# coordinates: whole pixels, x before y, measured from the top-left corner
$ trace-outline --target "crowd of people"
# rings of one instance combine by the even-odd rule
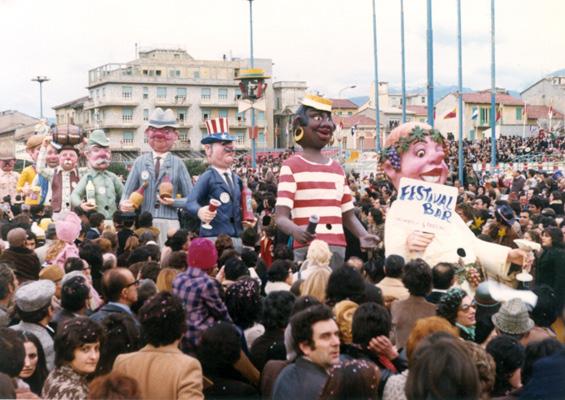
[[[202,223],[218,224],[222,216],[197,199],[206,190],[197,182],[186,200],[188,212],[181,208],[175,224],[155,224],[153,220],[170,218],[156,211],[154,196],[148,209],[118,203],[109,220],[102,212],[79,205],[54,217],[52,206],[41,203],[22,208],[22,201],[5,201],[1,220],[0,291],[0,398],[88,399],[261,398],[286,399],[414,399],[561,398],[565,392],[565,229],[564,212],[565,176],[530,170],[452,183],[458,190],[456,212],[479,240],[516,249],[524,238],[535,258],[523,268],[513,262],[500,284],[489,279],[481,264],[469,269],[461,262],[428,262],[422,258],[410,259],[387,251],[385,223],[398,194],[396,185],[380,170],[369,176],[350,175],[341,210],[346,245],[320,234],[309,236],[281,218],[281,207],[298,207],[281,191],[289,181],[290,152],[259,160],[258,169],[251,169],[244,158],[231,164],[234,175],[211,185],[226,185],[216,197],[236,196],[240,177],[250,189],[253,218],[227,235],[216,225],[206,235]],[[212,160],[221,145],[229,155],[231,138],[211,132],[206,153]],[[543,141],[523,142],[520,138],[501,142],[501,155],[527,145],[537,149]],[[484,148],[472,143],[465,150],[480,161]],[[562,138],[545,144],[562,150]],[[532,279],[519,280],[515,277],[526,270]],[[330,232],[342,223],[335,222],[322,227]],[[311,121],[328,121],[308,113]],[[161,201],[161,209],[174,204]],[[352,214],[360,226],[348,221]],[[457,144],[448,141],[452,153]],[[340,245],[345,253],[337,258]],[[189,203],[197,201],[192,213]],[[215,175],[198,179],[215,180]],[[296,246],[304,239],[308,246]]]

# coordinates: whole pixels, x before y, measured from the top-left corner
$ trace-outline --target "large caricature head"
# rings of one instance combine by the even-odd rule
[[[433,129],[428,124],[411,122],[400,125],[392,131],[386,140],[381,159],[382,167],[385,173],[391,180],[394,186],[398,189],[400,178],[405,177],[435,183],[444,184],[448,175],[448,168],[445,161],[447,153],[445,140],[439,131]]]
[[[164,111],[160,108],[156,108],[152,113],[149,119],[149,124],[145,132],[150,146],[156,153],[165,153],[171,150],[174,144],[178,139],[178,132],[176,129],[178,126],[175,114],[170,108]]]
[[[8,143],[3,143],[0,147],[0,170],[6,173],[13,171],[16,162],[15,153],[15,146]]]
[[[46,157],[45,160],[48,167],[53,168],[57,167],[59,164],[59,154],[57,148],[51,144],[47,147]]]
[[[216,118],[214,119],[206,120],[206,124],[208,135],[201,140],[201,144],[203,144],[209,163],[214,166],[223,169],[229,169],[234,162],[235,150],[234,142],[237,137],[229,135],[228,118]]]
[[[43,140],[45,136],[43,135],[35,134],[31,136],[27,139],[26,146],[26,151],[33,161],[34,162],[36,162]]]
[[[73,170],[76,166],[78,162],[78,150],[71,146],[65,146],[60,149],[58,156],[59,166],[65,171],[69,171]]]
[[[302,101],[302,104],[295,115],[293,121],[293,130],[295,137],[295,142],[304,148],[310,148],[321,149],[328,144],[331,144],[333,140],[333,133],[336,128],[331,116],[331,101],[321,97],[313,95],[306,95]]]
[[[111,160],[110,142],[103,130],[95,130],[89,136],[85,150],[85,154],[91,167],[92,168],[98,170],[104,170],[109,167]]]

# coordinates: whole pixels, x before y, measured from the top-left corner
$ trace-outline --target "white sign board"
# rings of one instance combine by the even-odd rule
[[[407,178],[401,178],[398,192],[398,196],[394,206],[403,212],[395,213],[394,221],[387,220],[387,224],[391,223],[403,225],[413,231],[419,231],[429,233],[435,233],[446,232],[452,223],[458,194],[458,190],[454,187]]]

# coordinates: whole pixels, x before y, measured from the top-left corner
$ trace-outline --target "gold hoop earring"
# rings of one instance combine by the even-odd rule
[[[294,138],[295,142],[299,142],[303,138],[304,134],[304,130],[302,127],[298,127],[295,131],[295,135]]]

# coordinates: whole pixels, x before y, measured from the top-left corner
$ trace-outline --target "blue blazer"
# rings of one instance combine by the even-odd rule
[[[220,200],[222,204],[217,210],[217,214],[211,223],[212,229],[208,229],[200,228],[200,237],[214,237],[220,234],[226,234],[232,237],[239,237],[242,231],[241,194],[242,183],[240,178],[231,171],[232,182],[234,182],[234,194],[232,192],[222,176],[215,169],[210,167],[200,176],[188,198],[185,206],[187,210],[193,217],[198,218],[197,214],[199,209],[209,203],[212,198]]]

